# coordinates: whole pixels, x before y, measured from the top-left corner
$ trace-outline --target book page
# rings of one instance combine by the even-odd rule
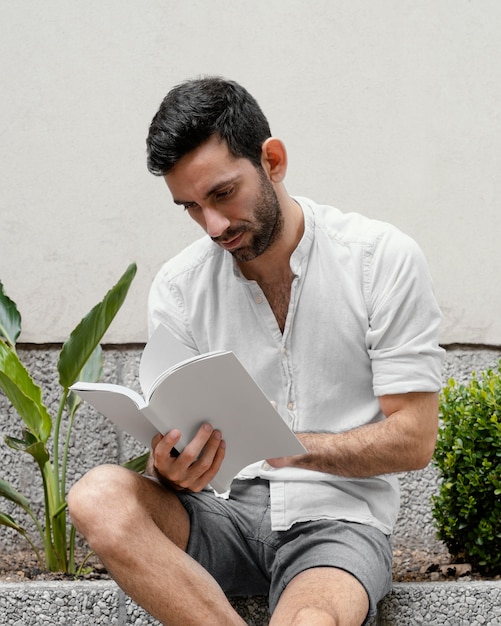
[[[180,362],[184,361],[194,356],[192,352],[178,340],[166,326],[160,324],[154,331],[145,347],[141,358],[139,370],[139,380],[142,391],[145,398],[149,398],[152,389],[156,380],[165,372]]]
[[[147,447],[151,447],[151,440],[159,432],[144,416],[140,409],[146,405],[141,395],[130,389],[119,385],[104,383],[92,383],[78,382],[70,388],[98,411],[122,429],[126,431]]]
[[[221,431],[226,444],[226,455],[220,470],[211,484],[220,494],[227,490],[233,477],[244,467],[255,461],[264,459],[304,453],[305,449],[233,353],[227,352],[214,355],[210,358],[192,361],[189,365],[172,371],[155,390],[148,406],[142,410],[162,434],[173,428],[180,429],[182,436],[177,448],[182,450],[205,421]]]
[[[176,338],[166,326],[160,324],[152,335],[143,352],[140,364],[139,375],[140,383],[146,402],[148,402],[153,392],[163,379],[176,369],[185,366],[195,360],[203,360],[223,351],[217,351],[201,354],[194,354]]]

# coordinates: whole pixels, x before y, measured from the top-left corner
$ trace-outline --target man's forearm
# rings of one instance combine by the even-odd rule
[[[436,394],[409,394],[403,403],[395,402],[391,399],[381,405],[388,409],[389,414],[384,420],[341,433],[332,434],[316,433],[298,433],[297,436],[309,452],[302,455],[271,460],[271,465],[278,467],[289,466],[300,467],[349,477],[362,478],[388,473],[393,473],[421,469],[427,465],[432,456],[436,438],[438,421],[438,403]]]

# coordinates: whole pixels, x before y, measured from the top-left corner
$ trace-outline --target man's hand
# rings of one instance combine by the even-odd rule
[[[153,439],[150,461],[152,472],[162,483],[176,490],[188,490],[196,492],[200,491],[209,484],[218,471],[224,458],[225,452],[225,443],[219,430],[214,430],[210,424],[203,424],[193,439],[180,454],[176,454],[175,447],[181,436],[180,430],[174,429],[163,436],[159,434]]]

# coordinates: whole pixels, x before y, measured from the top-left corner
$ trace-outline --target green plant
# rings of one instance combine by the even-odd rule
[[[501,359],[496,372],[489,368],[478,376],[474,373],[468,385],[457,384],[454,380],[450,380],[442,392],[440,406],[441,425],[434,458],[441,480],[438,495],[433,497],[433,515],[440,539],[444,541],[452,555],[486,573],[501,572]]]
[[[10,448],[30,454],[40,469],[44,494],[44,522],[38,519],[27,498],[17,491],[4,480],[0,479],[0,495],[23,509],[32,519],[42,542],[43,554],[39,551],[35,541],[21,525],[9,514],[0,512],[0,524],[10,527],[24,536],[34,549],[42,566],[51,571],[60,571],[71,574],[78,573],[75,561],[75,528],[67,521],[66,476],[71,434],[74,418],[81,400],[68,389],[77,380],[98,381],[102,374],[103,358],[100,341],[123,303],[136,272],[136,265],[133,263],[100,302],[80,322],[62,347],[57,365],[62,392],[57,413],[53,420],[42,399],[42,390],[34,381],[22,363],[16,351],[16,342],[21,332],[21,317],[14,302],[6,295],[0,282],[0,388],[24,422],[21,437],[6,436],[5,441]],[[64,416],[67,418],[66,433],[63,445],[61,428]],[[52,434],[51,448],[48,441]]]

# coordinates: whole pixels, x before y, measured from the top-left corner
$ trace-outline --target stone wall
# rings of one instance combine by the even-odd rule
[[[77,415],[72,436],[67,482],[69,486],[93,466],[106,462],[121,463],[143,452],[144,448],[86,405],[82,405]],[[402,506],[394,537],[394,546],[405,545],[433,544],[436,540],[431,513],[430,496],[436,492],[437,478],[435,468],[431,465],[423,470],[401,476]],[[0,393],[1,472],[0,477],[9,482],[29,499],[35,509],[39,510],[43,499],[40,476],[38,470],[30,456],[11,450],[2,442],[5,435],[20,436],[21,420]],[[56,414],[60,395],[56,365],[60,348],[46,347],[26,347],[18,349],[21,358],[43,390],[44,399],[52,414]],[[456,348],[447,350],[444,372],[444,381],[451,377],[460,382],[467,382],[472,372],[496,366],[501,356],[501,349],[472,349]],[[121,347],[106,348],[104,380],[137,387],[137,374],[142,346]],[[0,526],[0,550],[10,550],[24,544],[24,540],[11,530]],[[9,513],[19,522],[31,528],[32,524],[30,519],[7,501],[0,500],[0,511]]]

